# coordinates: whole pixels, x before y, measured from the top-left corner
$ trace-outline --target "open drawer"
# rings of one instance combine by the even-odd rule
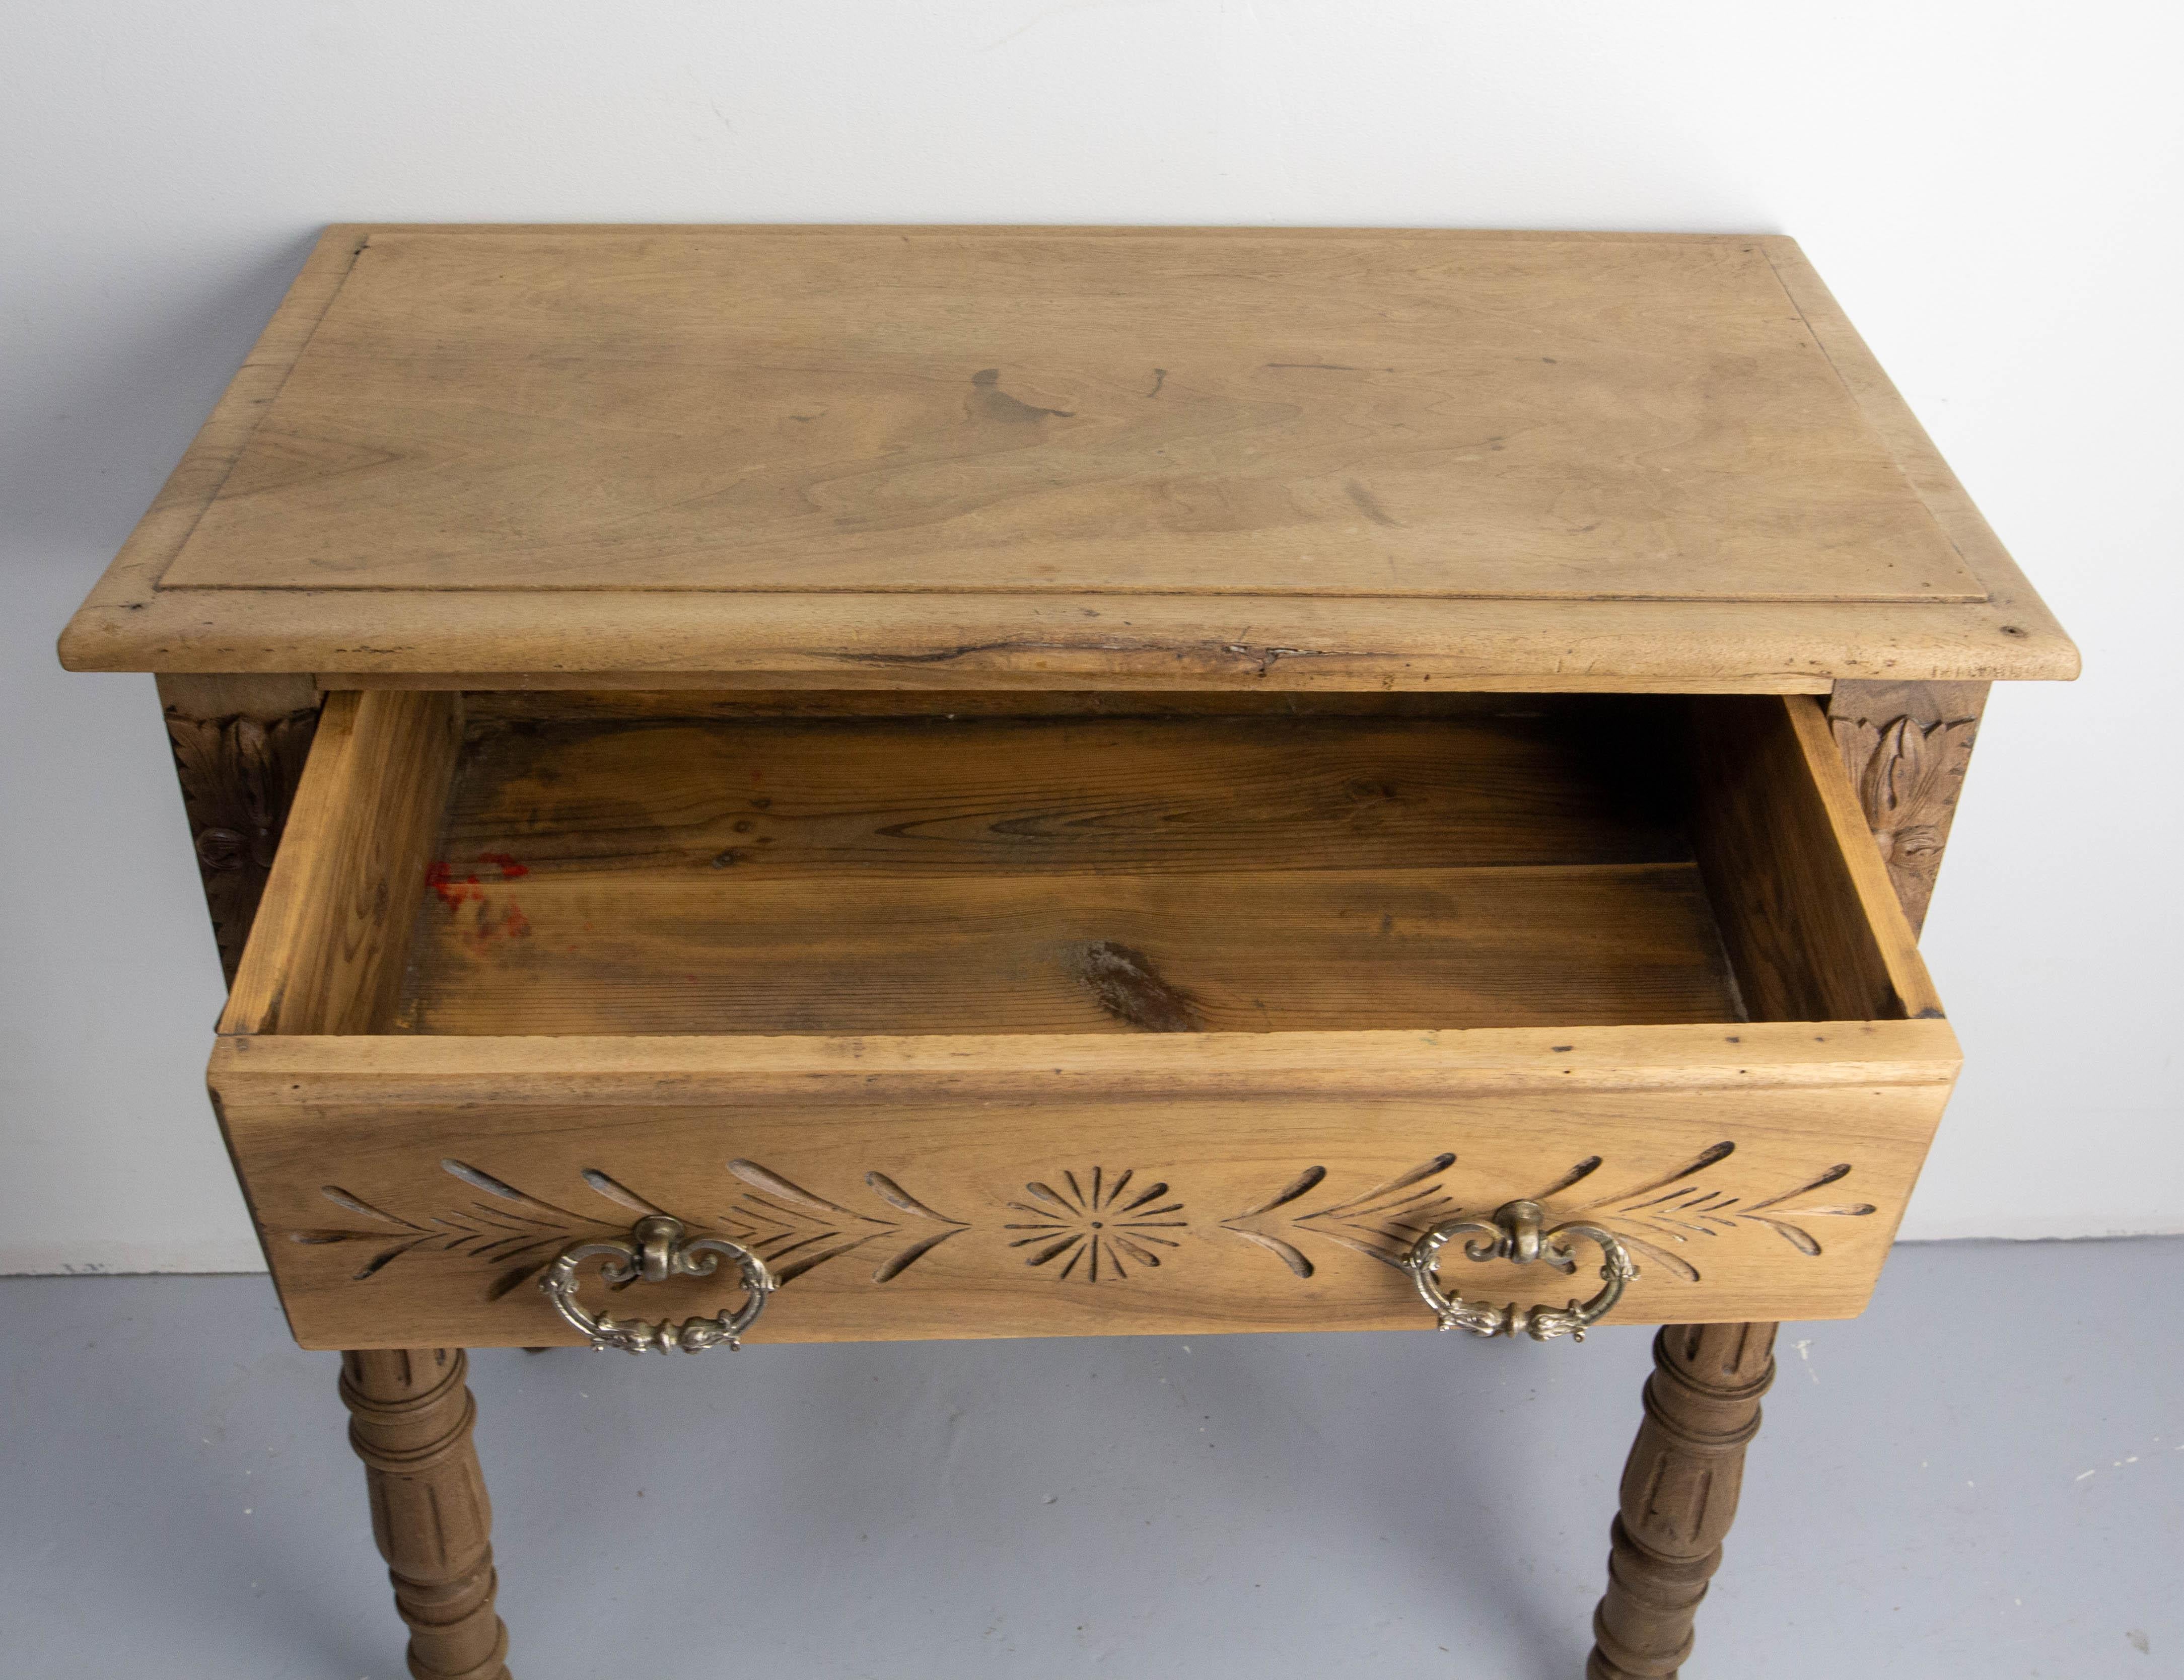
[[[214,1097],[295,1334],[306,1347],[538,1344],[581,1340],[533,1284],[560,1250],[663,1213],[762,1256],[779,1285],[753,1335],[778,1340],[1432,1327],[1401,1260],[1427,1227],[1521,1199],[1614,1233],[1639,1267],[1610,1323],[1850,1316],[1869,1299],[1959,1062],[1816,703],[1801,697],[705,696],[367,692],[331,695],[210,1065]],[[1591,1282],[1450,1251],[1464,1294],[1560,1305]],[[612,1310],[674,1318],[737,1299],[722,1276],[639,1282]]]

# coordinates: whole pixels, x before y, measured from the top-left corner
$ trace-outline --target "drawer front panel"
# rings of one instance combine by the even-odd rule
[[[312,1065],[315,1044],[354,1060],[373,1054],[324,1039],[224,1050],[214,1073],[225,1122],[296,1335],[306,1347],[544,1344],[577,1340],[534,1285],[538,1272],[568,1243],[622,1236],[649,1211],[755,1249],[783,1281],[752,1338],[767,1341],[1431,1327],[1431,1320],[1392,1261],[1429,1224],[1532,1196],[1557,1220],[1583,1217],[1621,1236],[1641,1270],[1610,1323],[1846,1317],[1861,1310],[1875,1282],[1948,1089],[1955,1049],[1940,1021],[1747,1027],[1699,1055],[1693,1027],[1622,1029],[1610,1054],[1516,1031],[1443,1035],[1405,1065],[1358,1042],[1359,1068],[1282,1067],[1279,1040],[1242,1046],[1241,1066],[1215,1068],[1218,1043],[1201,1037],[1178,1055],[1147,1040],[1140,1080],[1111,1065],[947,1071],[930,1043],[905,1067],[854,1040],[810,1069],[724,1073],[662,1039],[619,1051],[632,1065],[663,1044],[650,1071],[499,1073]],[[1595,1287],[1589,1262],[1572,1278],[1448,1252],[1444,1277],[1469,1296],[1558,1305]],[[717,1282],[643,1284],[612,1299],[617,1316],[685,1317],[734,1299]],[[1672,1071],[1633,1068],[1628,1044],[1649,1039]],[[491,1048],[397,1045],[413,1060]]]

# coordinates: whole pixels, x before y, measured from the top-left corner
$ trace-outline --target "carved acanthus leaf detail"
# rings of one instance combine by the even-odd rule
[[[1963,719],[1924,725],[1907,715],[1880,722],[1839,715],[1830,720],[1836,743],[1899,897],[1914,927],[1923,923],[1977,730],[1977,719]]]
[[[196,719],[168,713],[167,729],[224,967],[231,979],[278,845],[317,724],[317,711],[305,709],[269,720],[240,715],[215,719]]]

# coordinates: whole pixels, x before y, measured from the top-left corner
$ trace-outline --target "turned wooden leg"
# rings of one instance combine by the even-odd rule
[[[508,1680],[506,1630],[493,1610],[497,1582],[490,1545],[490,1507],[472,1440],[476,1405],[465,1384],[467,1358],[461,1349],[416,1349],[344,1352],[341,1394],[353,1415],[349,1440],[365,1467],[375,1538],[390,1568],[398,1610],[410,1627],[409,1669],[415,1680]]]
[[[1654,1343],[1655,1368],[1644,1389],[1645,1417],[1628,1460],[1620,1488],[1620,1513],[1612,1524],[1608,1587],[1594,1616],[1596,1645],[1587,1666],[1588,1680],[1672,1680],[1692,1649],[1694,1615],[1721,1560],[1721,1544],[1736,1516],[1746,1447],[1760,1427],[1760,1399],[1774,1377],[1773,1323],[1664,1326]]]

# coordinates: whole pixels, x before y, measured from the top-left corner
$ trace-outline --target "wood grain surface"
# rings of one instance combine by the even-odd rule
[[[332,230],[229,398],[63,643],[72,665],[374,673],[701,671],[788,685],[1260,684],[1332,687],[1673,679],[1760,687],[1834,679],[2070,675],[2071,651],[1787,241],[1761,237],[1556,236],[1381,231],[388,227]]]
[[[1671,788],[1673,709],[1639,701],[1446,718],[1211,717],[515,722],[475,730],[421,910],[398,1029],[443,1033],[1269,1031],[1739,1018],[1727,966]]]
[[[164,581],[169,587],[932,591],[1968,601],[1984,595],[1822,355],[1756,240],[1668,240],[1610,247],[1378,234],[1197,239],[1191,233],[742,232],[373,233]]]
[[[1819,704],[1811,698],[1723,697],[1692,705],[1692,757],[1697,784],[1691,826],[1747,1010],[1758,1020],[1891,1018],[1942,1014],[1910,928],[1849,785]]]
[[[398,993],[418,898],[424,889],[431,843],[444,809],[459,744],[460,706],[452,694],[405,692],[339,694],[328,698],[289,816],[289,836],[278,853],[220,1026],[226,1032],[363,1032],[383,1023]]]

